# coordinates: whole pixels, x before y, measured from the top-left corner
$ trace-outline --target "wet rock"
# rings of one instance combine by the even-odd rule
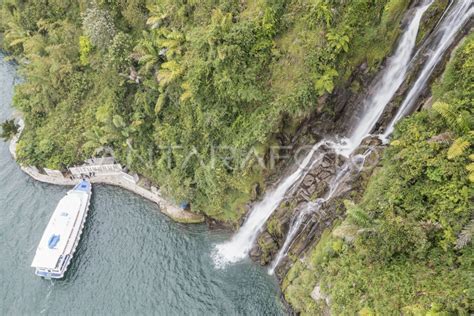
[[[417,43],[420,43],[426,36],[430,34],[436,24],[441,16],[445,11],[450,2],[449,0],[434,0],[430,7],[425,13],[422,18],[420,22],[420,27],[417,38]],[[421,2],[421,0],[417,0],[417,2]]]
[[[336,162],[337,162],[337,166],[340,167],[346,163],[347,159],[346,157],[342,156],[338,155],[340,156],[337,156],[338,158]]]
[[[227,230],[225,231],[231,230],[235,230],[236,228],[236,227],[226,222],[216,220],[210,217],[206,217],[205,219],[209,229],[216,230]]]
[[[382,142],[379,137],[372,135],[365,137],[362,141],[359,147],[359,148],[362,147],[362,148],[367,147],[373,147],[382,145]]]
[[[312,185],[315,181],[315,177],[311,174],[307,174],[303,180],[302,184],[304,187],[308,187]]]
[[[328,179],[333,173],[326,170],[322,171],[318,176],[318,178],[320,181]]]
[[[363,158],[361,159],[367,160],[367,157],[373,153],[373,152],[377,152],[384,147],[383,142],[376,136],[369,136],[365,138],[364,138],[359,147],[355,150],[353,154],[350,158],[353,164],[358,164],[357,160],[361,157]]]
[[[326,95],[325,93],[324,95],[318,98],[317,103],[317,107],[316,109],[317,113],[321,113],[323,109],[326,104],[328,97],[327,93]]]
[[[423,103],[421,107],[423,109],[430,109],[432,107],[433,103],[434,103],[433,98],[431,95],[430,97],[426,99]]]
[[[250,258],[254,261],[258,262],[260,257],[262,256],[262,252],[261,248],[257,245],[256,245],[254,246],[253,246],[249,253]]]
[[[283,239],[289,228],[289,224],[290,222],[291,216],[290,212],[285,212],[281,214],[277,214],[277,216],[273,216],[267,221],[266,228],[267,231],[272,237],[279,245],[282,244],[281,240]]]
[[[367,62],[363,62],[359,67],[359,71],[363,73],[367,73],[367,72],[369,68],[368,69],[368,64]]]
[[[309,187],[307,188],[307,192],[309,196],[313,196],[316,191],[316,190],[318,187],[319,186],[315,183],[313,184]]]
[[[315,190],[312,192],[311,193],[312,200],[315,200],[316,198],[323,197],[327,192],[329,188],[329,186],[327,182],[319,182],[316,186]]]
[[[321,162],[321,166],[324,168],[327,168],[331,166],[331,161],[328,159],[323,159],[322,164]]]
[[[252,200],[256,200],[259,195],[261,194],[261,189],[259,183],[255,183],[252,187],[251,192]]]
[[[297,195],[296,193],[295,200],[298,202],[307,202],[311,200],[311,197],[309,193],[306,189],[302,188],[300,190],[299,188]]]

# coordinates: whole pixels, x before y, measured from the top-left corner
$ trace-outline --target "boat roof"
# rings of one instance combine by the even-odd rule
[[[55,269],[60,257],[64,252],[69,238],[74,227],[83,203],[87,203],[87,191],[74,188],[74,190],[70,191],[65,197],[60,200],[43,234],[31,266],[34,267],[50,269]]]

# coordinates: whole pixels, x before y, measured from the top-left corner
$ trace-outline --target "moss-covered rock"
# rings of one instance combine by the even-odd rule
[[[270,234],[266,232],[264,232],[264,233],[260,235],[257,242],[259,247],[259,260],[260,264],[265,265],[269,263],[278,250],[278,246],[277,244]]]
[[[422,40],[426,38],[426,37],[431,31],[438,22],[440,17],[448,6],[450,2],[449,0],[434,0],[433,4],[430,6],[424,14],[420,23],[420,28],[416,40],[417,44],[420,44]]]

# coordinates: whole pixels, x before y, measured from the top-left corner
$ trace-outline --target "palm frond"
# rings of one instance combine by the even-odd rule
[[[457,240],[456,243],[455,249],[461,249],[466,246],[466,245],[472,241],[472,237],[474,233],[474,219],[472,219],[463,229],[459,235]]]

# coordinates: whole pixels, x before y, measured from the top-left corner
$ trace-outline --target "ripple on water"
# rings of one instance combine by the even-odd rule
[[[186,226],[172,222],[157,210],[156,205],[122,189],[108,186],[95,185],[90,211],[82,238],[66,277],[62,280],[46,281],[35,276],[30,265],[38,242],[53,210],[68,188],[42,184],[34,181],[23,174],[10,157],[7,144],[0,142],[0,239],[2,243],[0,250],[0,314],[132,314],[159,314],[170,315],[187,314],[191,315],[244,314],[277,315],[283,313],[275,280],[267,275],[265,270],[248,261],[231,266],[224,270],[215,270],[210,254],[215,244],[229,238],[228,234],[210,231],[203,225]],[[12,112],[9,108],[15,74],[12,65],[2,62],[0,57],[0,120],[5,119]]]

